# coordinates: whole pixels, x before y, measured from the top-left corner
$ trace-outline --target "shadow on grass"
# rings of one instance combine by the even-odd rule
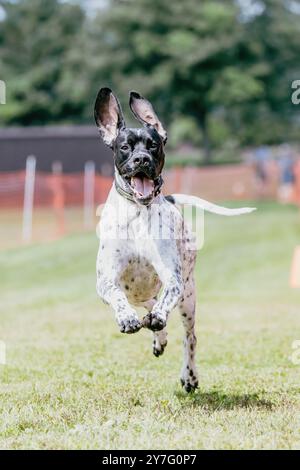
[[[272,410],[276,404],[268,400],[262,398],[257,394],[227,394],[221,391],[216,391],[202,392],[200,389],[188,395],[185,391],[175,392],[175,393],[181,404],[182,408],[202,407],[201,408],[213,411],[218,410],[229,410],[237,408],[241,408],[250,409],[254,408]]]

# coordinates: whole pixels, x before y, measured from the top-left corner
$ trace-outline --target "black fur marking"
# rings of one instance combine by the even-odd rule
[[[175,204],[175,200],[173,196],[171,195],[167,195],[166,197],[165,195],[165,199],[169,202],[173,204]]]

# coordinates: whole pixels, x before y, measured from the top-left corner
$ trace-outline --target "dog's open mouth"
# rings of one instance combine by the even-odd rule
[[[150,179],[146,174],[142,172],[139,172],[129,178],[128,177],[128,181],[136,199],[141,200],[147,200],[153,197],[155,188],[154,180]]]

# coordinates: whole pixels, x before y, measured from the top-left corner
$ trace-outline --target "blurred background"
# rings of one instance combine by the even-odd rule
[[[7,365],[0,368],[0,448],[116,448],[193,449],[197,448],[236,449],[299,448],[300,371],[299,304],[300,270],[300,96],[300,0],[99,0],[95,1],[29,0],[0,0],[0,345],[6,345]],[[121,101],[128,124],[137,125],[128,111],[128,92],[135,89],[151,101],[168,131],[164,192],[185,192],[229,206],[253,205],[259,209],[248,216],[229,218],[205,214],[205,242],[196,266],[197,325],[200,389],[189,398],[176,386],[182,347],[182,331],[175,311],[168,324],[169,342],[165,357],[152,360],[149,331],[129,336],[120,334],[110,308],[99,301],[95,289],[95,264],[98,240],[95,233],[97,205],[104,202],[112,183],[113,161],[111,151],[103,145],[93,120],[94,101],[100,87],[111,87]]]
[[[113,163],[111,152],[102,143],[93,122],[93,105],[98,89],[103,86],[110,86],[119,97],[129,124],[134,124],[128,110],[128,90],[135,89],[152,101],[169,134],[165,175],[166,191],[187,192],[217,201],[264,199],[297,205],[300,201],[299,133],[300,129],[299,105],[292,103],[293,82],[300,78],[300,2],[292,0],[251,0],[205,1],[125,0],[0,0],[0,79],[6,84],[6,104],[0,104],[0,224],[10,228],[8,238],[2,230],[2,245],[9,246],[24,241],[49,239],[77,230],[92,228],[94,224],[94,207],[105,200],[112,181]],[[30,155],[27,171],[27,195],[26,190],[26,161]],[[24,198],[27,205],[24,228]]]

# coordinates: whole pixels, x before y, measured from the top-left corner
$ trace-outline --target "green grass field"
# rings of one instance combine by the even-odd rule
[[[197,330],[198,340],[197,361],[200,378],[200,389],[190,396],[182,391],[178,381],[182,357],[182,330],[178,313],[174,311],[169,322],[169,343],[163,356],[157,359],[151,353],[151,333],[144,330],[135,335],[123,335],[119,333],[111,311],[97,299],[95,291],[95,264],[97,240],[94,234],[76,235],[55,242],[8,250],[0,252],[1,279],[0,288],[0,339],[6,343],[7,365],[0,365],[0,448],[9,449],[238,449],[300,449],[300,365],[291,363],[292,342],[300,338],[300,291],[290,289],[288,284],[291,259],[295,245],[300,242],[300,214],[295,208],[264,204],[254,214],[239,218],[205,217],[205,246],[199,254],[197,268]]]

